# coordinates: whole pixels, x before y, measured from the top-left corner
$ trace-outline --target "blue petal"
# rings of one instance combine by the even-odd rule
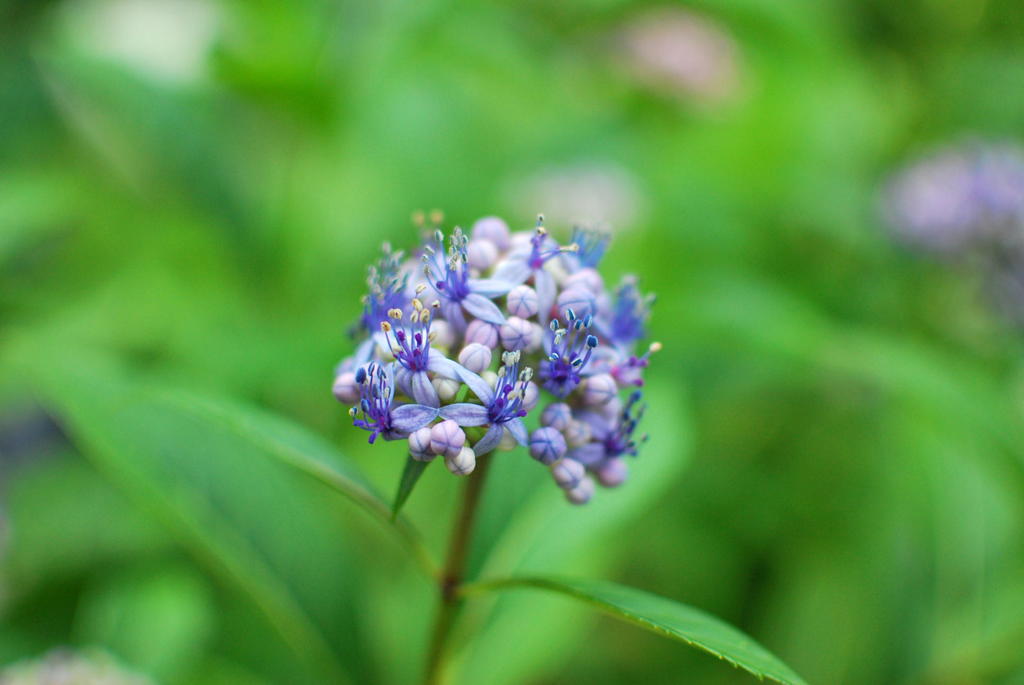
[[[506,429],[510,432],[517,443],[524,446],[528,444],[529,439],[527,430],[524,423],[520,417],[509,421],[505,425]]]
[[[538,318],[542,325],[546,325],[550,317],[550,313],[556,297],[556,287],[553,276],[542,268],[534,272],[534,283],[538,298]]]
[[[532,271],[528,265],[525,256],[521,258],[511,257],[498,267],[493,276],[493,280],[502,280],[517,285],[523,283],[530,275]]]
[[[428,358],[428,362],[427,369],[432,372],[445,378],[454,379],[459,379],[461,366],[456,362],[447,358],[436,349],[431,349]]]
[[[456,364],[458,375],[458,379],[467,385],[480,400],[486,404],[490,404],[494,398],[494,391],[490,385],[479,375],[471,371],[460,365]]]
[[[516,284],[509,281],[495,278],[487,279],[477,279],[469,278],[468,285],[471,292],[488,297],[495,297],[507,294]]]
[[[504,430],[500,425],[494,424],[488,429],[486,434],[472,447],[477,456],[490,452],[499,444],[503,436]]]
[[[439,414],[439,409],[418,404],[406,404],[394,408],[391,413],[392,428],[402,433],[409,434],[431,423]]]
[[[438,407],[440,403],[439,397],[436,390],[431,383],[426,371],[419,371],[412,374],[411,378],[412,392],[412,396],[418,403],[426,405],[430,407]]]
[[[446,419],[453,420],[461,426],[467,427],[487,425],[488,421],[488,412],[486,408],[480,405],[468,403],[458,403],[445,406],[440,409],[440,416]]]
[[[442,311],[446,320],[455,332],[462,335],[465,331],[467,324],[463,314],[461,304],[455,301],[447,300],[442,305]]]
[[[501,325],[505,323],[506,319],[495,303],[482,295],[478,294],[470,294],[463,299],[462,304],[465,310],[477,318],[496,325]]]

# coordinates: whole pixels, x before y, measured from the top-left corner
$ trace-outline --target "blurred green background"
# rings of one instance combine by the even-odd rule
[[[507,477],[522,486],[493,493],[474,561],[610,578],[698,606],[749,632],[813,683],[1024,683],[1024,367],[1020,334],[987,307],[973,267],[921,257],[893,245],[878,216],[878,187],[892,168],[928,145],[969,135],[1012,139],[1024,135],[1024,5],[1015,0],[710,0],[679,5],[603,0],[501,2],[397,1],[10,0],[0,3],[0,359],[14,347],[57,346],[64,362],[91,371],[111,357],[131,377],[237,399],[280,413],[328,437],[391,493],[404,457],[383,445],[371,450],[329,393],[333,365],[352,348],[345,331],[359,311],[365,269],[384,240],[412,247],[411,211],[441,207],[450,226],[495,213],[522,229],[546,211],[550,230],[565,237],[572,219],[607,219],[616,231],[606,273],[634,271],[659,298],[651,328],[666,347],[653,364],[647,447],[633,465],[634,479],[580,510],[569,508],[533,461],[507,461]],[[29,380],[10,365],[0,378],[0,540],[0,665],[40,658],[55,647],[97,648],[157,682],[175,684],[322,682],[269,626],[246,588],[198,549],[180,523],[57,433],[32,398]],[[213,469],[210,487],[231,486],[254,543],[267,547],[353,682],[416,682],[434,598],[405,555],[369,519],[304,478],[242,461]],[[456,683],[742,683],[750,677],[707,656],[566,604],[524,592],[480,608],[476,641],[464,634]],[[411,499],[407,512],[440,551],[458,483],[433,468]],[[500,560],[482,561],[492,544]]]

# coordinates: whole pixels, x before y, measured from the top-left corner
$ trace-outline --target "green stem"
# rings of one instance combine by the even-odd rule
[[[461,509],[455,520],[446,558],[439,580],[440,603],[431,636],[425,680],[426,685],[437,685],[441,682],[442,668],[448,640],[462,601],[459,591],[462,583],[472,532],[491,457],[478,458],[476,469],[468,478],[464,489]]]

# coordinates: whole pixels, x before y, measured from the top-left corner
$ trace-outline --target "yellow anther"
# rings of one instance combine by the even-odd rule
[[[648,350],[652,353],[658,352],[662,350],[663,346],[661,342],[652,342]]]
[[[388,311],[388,316],[393,319],[397,320],[401,320],[403,316],[402,310],[397,308],[393,308]]]
[[[422,301],[418,298],[414,298],[412,301],[412,305],[416,311],[419,311],[423,309],[423,306]]]
[[[391,324],[390,323],[386,321],[382,321],[380,324],[381,330],[386,333],[387,333],[391,332],[392,328]]]
[[[426,290],[426,286],[427,285],[421,284],[415,289],[416,295],[420,295],[422,292]]]

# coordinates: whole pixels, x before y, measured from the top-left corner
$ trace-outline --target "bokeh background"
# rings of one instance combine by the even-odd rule
[[[814,683],[1024,683],[1024,373],[1020,327],[988,296],[986,260],[925,253],[894,239],[880,209],[882,189],[893,171],[937,146],[973,138],[1011,142],[1024,136],[1024,5],[1014,0],[706,0],[683,4],[593,0],[542,2],[399,1],[7,0],[0,10],[0,351],[46,344],[84,368],[111,359],[131,377],[183,386],[272,410],[328,437],[391,493],[404,457],[383,445],[371,450],[329,394],[332,367],[353,346],[345,332],[359,311],[365,269],[384,240],[412,247],[411,211],[441,208],[452,226],[494,213],[525,229],[544,211],[551,231],[566,238],[572,221],[601,222],[615,233],[607,273],[635,272],[659,296],[651,329],[664,344],[651,373],[647,444],[622,490],[602,492],[582,511],[569,508],[531,460],[507,461],[508,486],[495,491],[477,543],[475,568],[492,546],[504,563],[613,579],[700,607],[746,630]],[[41,669],[115,669],[167,684],[320,682],[274,632],[247,593],[127,483],[96,464],[40,409],[27,377],[6,364],[0,379],[0,659],[31,681]],[[274,549],[353,682],[416,682],[434,596],[403,555],[368,518],[301,477],[245,466],[218,470],[214,486],[235,488],[256,523],[248,533]],[[708,656],[553,599],[522,592],[478,609],[477,638],[463,634],[456,683],[742,683],[750,677]],[[439,550],[458,484],[435,468],[414,493],[407,512]]]

